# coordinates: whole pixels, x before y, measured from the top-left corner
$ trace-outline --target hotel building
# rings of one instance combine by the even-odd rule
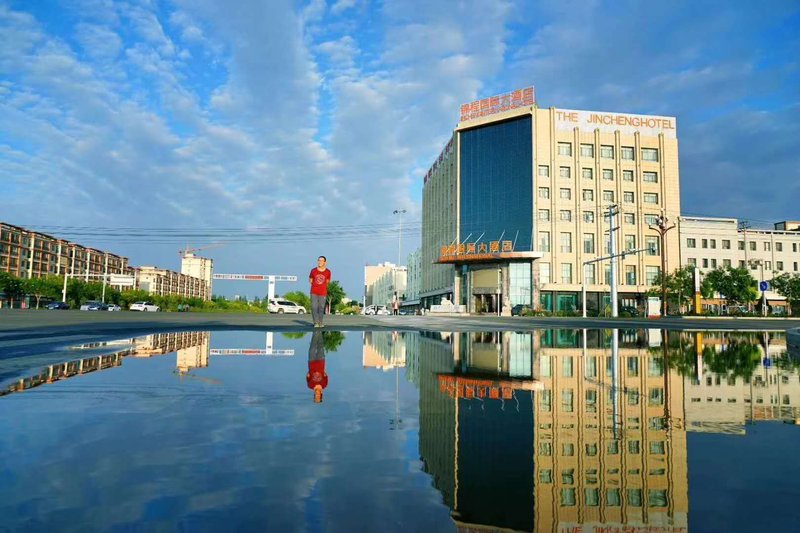
[[[531,88],[462,105],[460,122],[424,180],[423,195],[420,301],[426,308],[446,298],[470,312],[510,312],[512,305],[523,304],[552,311],[573,310],[579,307],[582,284],[587,284],[587,307],[597,310],[606,305],[610,284],[610,262],[586,263],[609,254],[609,207],[617,206],[614,236],[617,250],[648,250],[619,259],[618,278],[621,305],[636,305],[660,274],[660,244],[657,232],[649,228],[662,213],[675,221],[680,213],[678,146],[675,117],[670,117],[538,107]],[[678,232],[667,233],[666,258],[668,271],[679,265]]]

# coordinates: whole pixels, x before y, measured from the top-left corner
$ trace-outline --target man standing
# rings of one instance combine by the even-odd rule
[[[317,267],[311,270],[309,277],[311,297],[312,317],[314,323],[314,327],[323,327],[323,320],[327,296],[327,291],[328,285],[331,279],[331,272],[326,266],[327,261],[325,256],[319,256]]]

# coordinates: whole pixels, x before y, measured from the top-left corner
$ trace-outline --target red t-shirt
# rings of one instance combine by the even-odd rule
[[[313,389],[316,385],[320,385],[323,389],[327,387],[328,381],[328,377],[325,371],[325,358],[317,360],[309,361],[308,364],[307,384],[309,389]]]
[[[311,271],[309,276],[311,280],[311,294],[322,296],[327,296],[327,288],[331,278],[331,271],[328,269],[321,271],[314,267]]]

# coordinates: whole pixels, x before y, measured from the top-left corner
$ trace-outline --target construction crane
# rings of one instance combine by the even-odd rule
[[[215,243],[207,245],[193,248],[191,248],[187,245],[185,249],[179,250],[179,255],[183,258],[190,254],[194,254],[196,252],[213,248],[221,247],[225,245],[225,243]]]

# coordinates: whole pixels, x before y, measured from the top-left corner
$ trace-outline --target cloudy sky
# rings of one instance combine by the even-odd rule
[[[179,269],[178,247],[226,241],[225,245],[208,251],[218,272],[297,274],[302,281],[318,254],[328,255],[334,273],[351,296],[361,296],[364,264],[398,259],[398,210],[404,210],[403,255],[419,243],[421,178],[455,126],[460,103],[534,84],[540,106],[678,116],[683,213],[742,217],[758,223],[800,217],[796,207],[800,184],[800,1],[749,2],[453,1],[410,0],[406,2],[247,0],[0,0],[0,221],[47,229],[50,233],[129,256],[132,263]],[[263,294],[263,287],[216,284],[217,293]]]

